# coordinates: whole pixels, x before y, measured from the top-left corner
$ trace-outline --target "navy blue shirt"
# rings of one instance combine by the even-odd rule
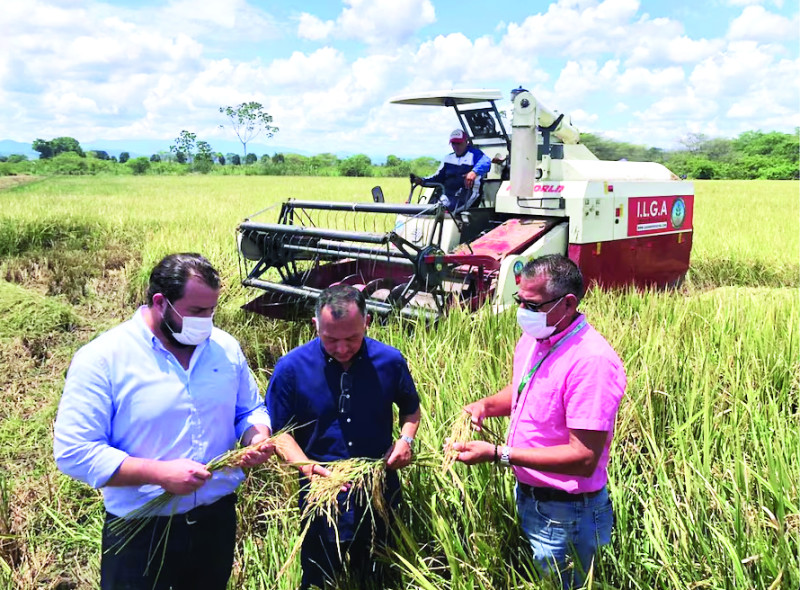
[[[405,359],[397,349],[365,336],[363,344],[347,371],[325,351],[319,337],[292,350],[277,362],[266,393],[266,402],[274,432],[289,425],[295,427],[291,434],[311,460],[323,462],[356,457],[382,458],[393,442],[393,405],[397,405],[400,416],[413,414],[419,408],[419,398]]]

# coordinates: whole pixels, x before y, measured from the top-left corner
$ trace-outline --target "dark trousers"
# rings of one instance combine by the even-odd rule
[[[101,590],[173,590],[190,589],[225,590],[232,568],[236,529],[235,494],[231,494],[210,505],[198,507],[184,514],[177,514],[171,517],[155,517],[148,519],[143,529],[125,545],[126,539],[113,534],[108,523],[118,518],[107,513],[102,537]]]
[[[336,527],[330,526],[325,517],[313,518],[302,544],[300,557],[302,570],[301,590],[317,587],[321,588],[338,587],[343,580],[345,587],[379,589],[387,587],[392,580],[390,568],[376,559],[376,554],[384,550],[390,542],[388,534],[393,512],[390,508],[389,523],[385,522],[378,514],[370,513],[360,506],[347,506],[340,502],[341,513]]]

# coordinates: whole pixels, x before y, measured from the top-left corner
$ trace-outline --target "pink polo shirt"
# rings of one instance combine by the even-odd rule
[[[607,483],[607,467],[616,414],[626,387],[626,376],[620,358],[603,337],[588,323],[579,331],[567,339],[548,356],[518,396],[519,385],[535,363],[564,338],[585,318],[580,314],[569,327],[548,339],[539,341],[523,333],[516,347],[514,356],[512,409],[507,445],[514,447],[544,447],[568,444],[570,429],[601,431],[607,431],[609,435],[595,471],[590,477],[558,474],[514,466],[515,475],[520,482],[533,486],[552,487],[572,493],[592,492],[600,489]]]

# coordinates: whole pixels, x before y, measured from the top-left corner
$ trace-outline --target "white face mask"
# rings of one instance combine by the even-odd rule
[[[547,326],[547,312],[534,312],[519,306],[517,312],[517,321],[524,333],[538,340],[546,339],[553,334],[556,328],[555,326]]]
[[[213,315],[210,317],[205,317],[183,316],[175,310],[174,306],[167,300],[174,313],[182,318],[182,328],[180,332],[171,332],[176,341],[184,345],[193,346],[199,345],[211,335],[213,327]]]

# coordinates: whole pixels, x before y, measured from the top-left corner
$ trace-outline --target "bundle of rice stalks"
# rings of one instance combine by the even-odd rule
[[[441,472],[443,474],[450,470],[457,458],[459,453],[453,447],[455,443],[465,443],[473,439],[473,432],[472,417],[468,412],[462,412],[453,419],[449,436],[445,439],[445,443],[443,448],[444,454],[441,465]],[[503,443],[503,438],[486,426],[484,422],[479,433],[482,439],[499,445]]]
[[[152,499],[138,508],[121,517],[113,520],[109,525],[110,532],[123,539],[115,549],[119,552],[140,532],[147,526],[151,518],[164,512],[166,508],[176,495],[164,490],[160,495]],[[281,453],[281,443],[282,437],[287,431],[283,430],[273,434],[269,439],[248,446],[230,450],[208,462],[204,467],[211,473],[224,469],[242,467],[245,455],[250,451],[258,448],[267,443],[274,443],[279,454]]]
[[[352,458],[333,462],[324,465],[331,472],[328,477],[313,477],[308,488],[303,516],[324,516],[331,526],[335,526],[339,515],[338,495],[343,489],[347,489],[346,503],[353,501],[362,504],[388,522],[388,510],[383,493],[386,470],[384,459]]]
[[[445,440],[444,449],[444,456],[441,465],[441,472],[443,474],[450,470],[457,458],[459,453],[453,447],[455,443],[465,443],[472,439],[472,416],[468,413],[463,411],[453,419],[449,436]]]

